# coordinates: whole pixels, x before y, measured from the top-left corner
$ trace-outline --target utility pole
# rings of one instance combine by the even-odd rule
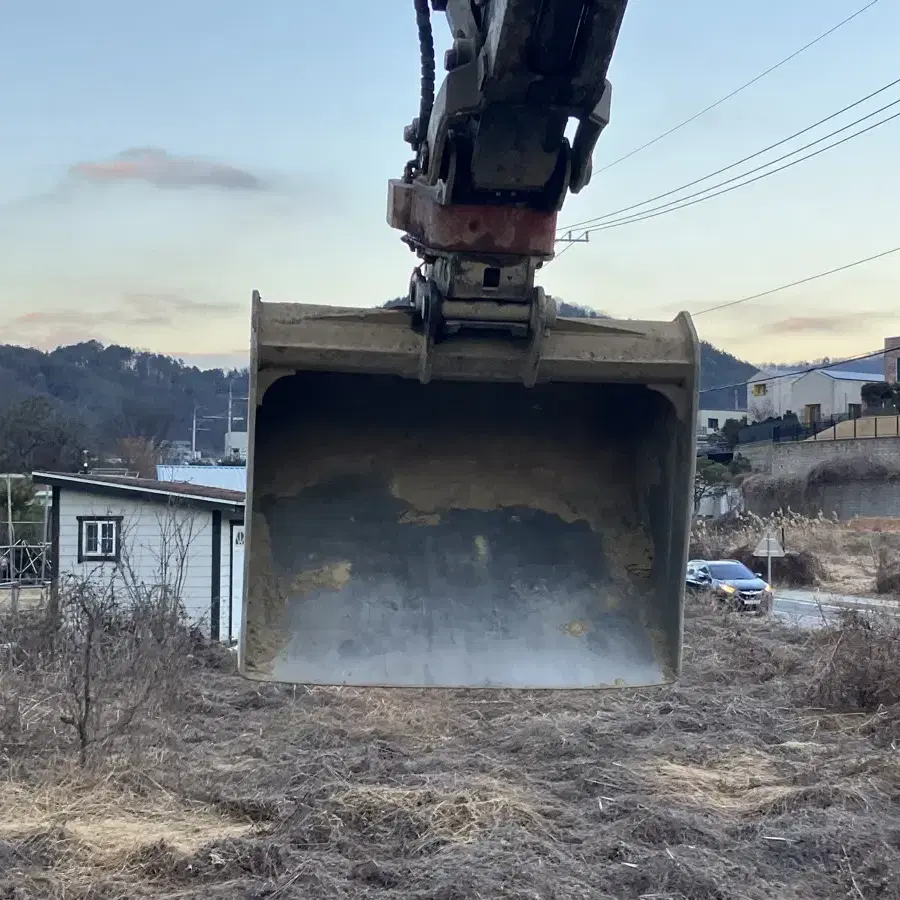
[[[192,420],[191,443],[191,451],[192,461],[196,461],[197,457],[197,438],[198,432],[209,430],[199,425],[200,421],[219,417],[205,416],[199,415],[200,408],[194,405]]]

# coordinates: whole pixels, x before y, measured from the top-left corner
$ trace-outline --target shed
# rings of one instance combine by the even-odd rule
[[[180,597],[189,621],[212,639],[230,643],[239,637],[242,611],[244,538],[244,492],[212,487],[120,476],[34,472],[33,481],[51,487],[51,579],[56,592],[67,579],[94,580],[104,584],[121,580],[123,588],[129,582],[149,588],[164,585]]]

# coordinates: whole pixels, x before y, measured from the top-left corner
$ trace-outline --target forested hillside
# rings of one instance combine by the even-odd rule
[[[122,438],[139,438],[159,444],[170,441],[190,439],[194,407],[199,414],[198,447],[221,452],[224,442],[229,385],[237,398],[247,395],[247,371],[200,370],[167,356],[92,341],[59,348],[49,353],[15,346],[0,346],[0,471],[16,471],[28,468],[75,468],[81,462],[82,452],[114,452]],[[244,403],[235,403],[235,415],[244,416]],[[236,431],[243,427],[242,421],[235,424]]]
[[[115,452],[122,438],[138,438],[157,443],[190,439],[194,407],[200,412],[199,448],[218,453],[223,448],[229,385],[237,399],[234,415],[244,415],[243,399],[247,393],[247,370],[201,370],[168,356],[92,341],[47,351],[0,344],[0,471],[17,471],[35,468],[73,469],[79,466],[84,449],[92,453]],[[701,388],[745,381],[756,369],[751,365],[704,343],[702,350]],[[701,398],[702,407],[721,409],[746,406],[746,390],[742,387],[704,393]],[[604,318],[602,313],[562,302],[562,315]],[[244,428],[244,421],[237,421],[236,430]]]

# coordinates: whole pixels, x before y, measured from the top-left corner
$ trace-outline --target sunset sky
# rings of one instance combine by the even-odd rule
[[[247,352],[249,296],[255,287],[265,299],[373,306],[405,292],[414,258],[385,222],[386,180],[398,176],[409,153],[401,132],[417,109],[419,57],[411,2],[310,3],[159,0],[152,4],[33,0],[0,4],[0,84],[0,342],[49,347],[91,338],[179,355],[200,364],[243,363]],[[670,318],[777,286],[899,245],[900,119],[803,164],[711,201],[648,221],[595,234],[546,268],[540,279],[551,294],[619,316]],[[614,85],[613,118],[595,154],[595,171],[728,93],[862,6],[864,0],[784,0],[767,3],[630,1],[610,75]],[[896,78],[900,4],[884,0],[716,110],[597,176],[581,196],[570,200],[560,217],[561,226],[636,203],[720,168],[820,119]],[[745,359],[778,361],[865,353],[900,331],[896,314],[900,253],[833,277],[696,319],[700,336]],[[900,97],[900,85],[805,138],[810,140]],[[447,43],[445,21],[438,15],[439,60]]]

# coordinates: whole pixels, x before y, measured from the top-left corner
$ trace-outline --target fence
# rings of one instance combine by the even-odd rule
[[[9,521],[0,523],[0,610],[7,609],[14,614],[19,610],[22,603],[30,605],[42,599],[51,577],[51,545],[48,532],[48,520],[42,521]]]
[[[864,418],[842,414],[825,418],[809,424],[794,420],[766,422],[746,426],[738,431],[738,444],[747,444],[764,442],[775,443],[814,440],[850,440],[860,438],[895,437],[900,435],[900,415],[883,415]],[[838,432],[838,425],[849,421],[852,425]],[[822,434],[833,427],[835,432],[824,437]]]
[[[30,543],[23,540],[12,544],[0,544],[0,588],[23,587],[41,587],[50,580],[50,542]]]

